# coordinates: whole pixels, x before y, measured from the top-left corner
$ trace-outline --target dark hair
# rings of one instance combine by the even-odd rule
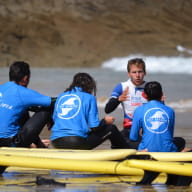
[[[14,82],[19,83],[22,79],[23,77],[27,75],[28,76],[30,77],[30,68],[28,63],[21,61],[18,61],[14,62],[14,63],[10,65],[9,72],[9,80],[12,81],[16,81]]]
[[[144,88],[144,91],[147,96],[147,99],[150,100],[161,100],[161,98],[163,94],[162,88],[160,83],[156,81],[152,81],[147,83],[146,84]]]
[[[130,60],[129,59],[127,66],[127,72],[131,72],[130,71],[132,65],[136,65],[137,67],[141,67],[143,70],[145,74],[146,72],[145,61],[144,63],[143,59],[139,58],[135,58]]]
[[[85,73],[78,73],[74,76],[73,81],[71,84],[65,91],[69,91],[73,89],[74,87],[78,87],[82,88],[82,91],[92,94],[92,92],[95,96],[96,94],[96,83],[95,81],[89,74]]]

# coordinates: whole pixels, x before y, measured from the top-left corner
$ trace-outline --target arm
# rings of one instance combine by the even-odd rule
[[[119,102],[118,98],[111,98],[108,102],[105,107],[105,113],[110,113],[114,111],[118,106],[120,104],[120,100]]]
[[[104,126],[108,124],[112,124],[114,122],[115,118],[111,116],[105,116],[104,119],[103,118],[100,122],[98,115],[97,102],[96,104],[95,96],[94,99],[92,99],[91,105],[89,113],[90,114],[89,117],[89,125],[91,130],[93,131],[97,131],[99,130]]]
[[[124,89],[126,90],[122,91],[122,85],[120,84],[116,86],[112,93],[112,97],[108,102],[105,107],[105,111],[106,113],[110,113],[114,111],[122,101],[125,101],[129,99],[128,94],[128,87]]]
[[[97,127],[90,128],[92,129],[90,130],[95,132],[101,129],[106,125],[108,124],[112,124],[115,120],[115,118],[111,116],[106,116],[105,118],[101,120],[99,126]]]
[[[48,111],[52,110],[53,111],[55,103],[57,98],[55,97],[51,97],[51,105],[49,107],[37,106],[29,107],[28,110],[33,112],[44,111]]]

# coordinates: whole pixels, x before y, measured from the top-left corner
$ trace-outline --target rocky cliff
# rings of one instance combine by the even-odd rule
[[[142,53],[146,55],[161,55],[170,56],[179,54],[175,46],[180,45],[192,49],[192,0],[5,0],[0,0],[0,66],[8,66],[12,61],[19,60],[23,60],[27,61],[33,66],[63,67],[88,66],[99,66],[105,60],[115,57],[127,56],[133,54]]]

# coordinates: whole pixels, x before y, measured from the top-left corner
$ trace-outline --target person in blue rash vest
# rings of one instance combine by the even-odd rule
[[[113,148],[129,148],[129,146],[117,128],[113,123],[114,119],[112,116],[106,116],[103,120],[99,120],[98,110],[95,96],[96,94],[96,82],[89,74],[85,73],[77,73],[73,78],[71,85],[62,93],[58,97],[55,104],[53,116],[53,121],[54,123],[51,129],[52,133],[51,135],[51,139],[53,147],[57,148],[78,149],[92,149],[96,147],[102,143],[106,140],[109,139]]]
[[[173,109],[165,105],[164,101],[162,88],[160,83],[156,81],[152,81],[145,84],[144,91],[145,97],[147,98],[148,102],[137,108],[134,113],[133,117],[133,121],[130,134],[130,140],[137,140],[141,131],[142,133],[142,139],[139,145],[138,149],[140,150],[152,152],[178,152],[182,151],[186,152],[190,150],[185,147],[185,140],[181,137],[173,137],[174,135],[175,113]],[[171,174],[167,174],[167,179],[165,183],[168,185],[185,186],[189,186],[192,181],[192,177],[188,176],[183,176]],[[147,171],[145,169],[143,178],[135,184],[142,185],[151,184],[154,180],[160,173],[159,172]],[[129,157],[135,159],[150,159],[150,157],[143,155],[135,157]]]
[[[44,126],[48,123],[51,118],[52,112],[53,111],[52,106],[54,102],[52,104],[52,98],[41,94],[31,89],[27,88],[30,78],[30,67],[28,63],[21,61],[17,61],[10,65],[9,72],[9,81],[5,83],[0,86],[0,147],[4,146],[9,147],[30,147],[31,143],[36,144],[36,147],[46,147],[42,141],[40,140],[39,135]],[[29,111],[30,110],[34,111],[34,114],[30,118]]]
[[[144,60],[141,58],[133,58],[128,61],[127,68],[127,72],[129,79],[126,81],[122,82],[115,86],[115,87],[112,91],[110,98],[107,103],[105,107],[105,113],[109,114],[110,113],[114,111],[121,103],[124,115],[123,128],[121,132],[124,137],[129,143],[131,148],[136,149],[137,149],[141,138],[136,142],[130,141],[129,138],[130,131],[132,123],[133,114],[135,109],[139,106],[147,102],[146,98],[143,95],[144,85],[145,87],[146,82],[144,78],[146,74],[146,68]]]
[[[140,106],[135,110],[133,117],[133,121],[130,134],[130,140],[137,141],[141,132],[142,132],[142,139],[139,145],[138,150],[146,150],[150,152],[175,152],[184,150],[185,146],[185,140],[180,137],[173,137],[174,135],[175,113],[173,109],[163,103],[165,102],[162,101],[163,93],[162,88],[160,83],[156,81],[147,82],[144,88],[144,94],[148,101],[147,103]]]
[[[21,61],[17,61],[10,65],[9,72],[9,81],[1,85],[0,86],[0,147],[31,147],[31,145],[35,145],[35,147],[42,148],[47,147],[46,143],[42,142],[39,136],[40,133],[46,124],[51,122],[51,118],[53,110],[55,99],[41,94],[31,89],[27,88],[30,78],[30,67],[28,63]],[[0,175],[4,172],[6,168],[5,166],[0,166]],[[30,117],[29,111],[33,111],[35,113]]]

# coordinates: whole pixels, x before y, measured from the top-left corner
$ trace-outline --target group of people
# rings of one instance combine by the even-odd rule
[[[128,76],[128,80],[120,83],[113,89],[110,97],[105,107],[105,114],[113,112],[121,103],[124,113],[123,131],[120,131],[114,123],[115,118],[111,116],[107,115],[100,121],[99,117],[96,98],[96,83],[93,77],[87,73],[78,73],[74,75],[72,82],[67,89],[56,98],[43,95],[27,87],[30,80],[30,67],[28,63],[21,61],[14,62],[10,67],[9,72],[9,81],[0,86],[0,147],[4,146],[11,147],[28,147],[32,146],[39,147],[47,147],[48,143],[40,139],[39,135],[47,123],[51,128],[51,143],[55,148],[80,149],[92,149],[109,139],[111,143],[111,148],[129,148],[152,152],[172,152],[185,150],[185,140],[181,137],[174,137],[174,131],[175,115],[174,110],[165,104],[162,88],[160,83],[156,81],[146,82],[144,78],[146,74],[145,63],[142,58],[135,58],[128,61],[127,68]],[[32,117],[28,112],[33,111]]]

